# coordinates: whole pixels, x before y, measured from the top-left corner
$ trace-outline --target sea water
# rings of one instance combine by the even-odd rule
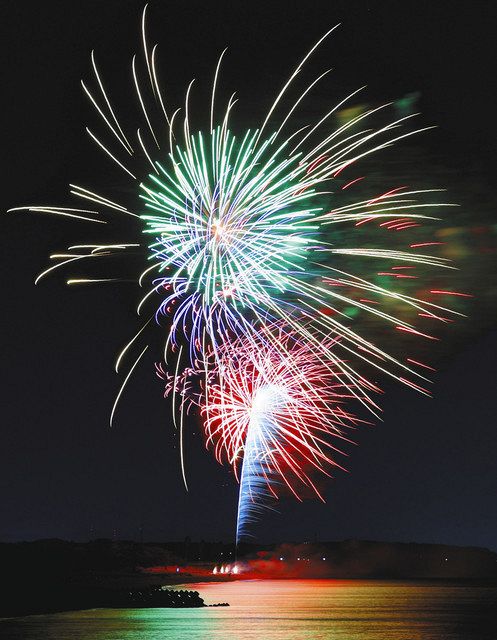
[[[206,603],[228,602],[230,607],[190,609],[98,609],[0,620],[0,638],[13,640],[269,640],[497,640],[497,587],[424,583],[315,580],[249,580],[232,582],[189,584],[182,587],[199,591]]]

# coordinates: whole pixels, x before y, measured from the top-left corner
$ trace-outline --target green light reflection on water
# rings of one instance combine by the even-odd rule
[[[313,640],[495,640],[495,606],[497,602],[497,587],[409,583],[319,580],[253,580],[235,582],[188,585],[192,589],[197,589],[207,603],[230,602],[230,607],[191,609],[105,609],[36,616],[0,621],[0,639],[13,640]]]

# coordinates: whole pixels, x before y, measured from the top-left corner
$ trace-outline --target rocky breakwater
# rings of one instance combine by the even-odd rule
[[[117,608],[191,608],[206,607],[229,606],[229,603],[221,603],[206,605],[203,599],[199,594],[198,591],[166,588],[162,586],[151,586],[136,590],[123,590],[115,591],[107,595],[107,600],[103,606]]]
[[[112,598],[114,602],[108,604],[115,607],[158,608],[164,607],[169,608],[194,608],[207,606],[197,591],[189,590],[182,590],[170,589],[158,586],[151,586],[143,589],[123,592],[116,592]]]

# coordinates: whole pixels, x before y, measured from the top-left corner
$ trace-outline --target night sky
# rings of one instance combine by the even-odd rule
[[[169,402],[162,398],[162,385],[153,372],[153,353],[144,361],[124,395],[113,430],[108,427],[109,412],[121,382],[112,369],[116,355],[140,325],[134,310],[140,292],[132,283],[76,289],[63,285],[70,269],[34,286],[34,276],[48,264],[48,253],[97,235],[99,229],[41,214],[3,214],[1,239],[2,353],[0,476],[0,541],[50,537],[85,539],[97,537],[138,538],[141,526],[145,540],[198,539],[234,539],[237,486],[228,469],[220,467],[204,449],[200,425],[190,420],[187,465],[190,493],[183,490]],[[341,29],[316,56],[312,71],[331,65],[335,70],[324,97],[331,104],[366,82],[370,101],[392,100],[410,91],[420,90],[423,122],[440,126],[423,145],[460,171],[471,207],[466,213],[471,224],[479,224],[482,209],[495,211],[497,196],[491,199],[495,145],[491,120],[495,118],[495,14],[491,14],[492,3],[408,2],[191,2],[152,0],[150,7],[150,41],[160,43],[161,75],[171,105],[179,103],[192,76],[210,81],[220,51],[230,46],[222,82],[240,91],[242,117],[259,122],[273,96],[307,49],[331,26],[342,21]],[[356,432],[357,444],[346,463],[350,473],[339,473],[326,487],[327,504],[282,500],[280,514],[269,517],[256,529],[261,541],[357,538],[476,545],[497,549],[497,395],[496,391],[497,329],[490,304],[483,307],[477,301],[468,304],[467,315],[445,348],[441,347],[432,400],[390,383],[385,388],[383,422]],[[130,56],[139,49],[142,2],[126,0],[33,3],[4,1],[4,121],[2,210],[19,205],[77,203],[67,197],[69,182],[121,191],[123,199],[135,197],[122,178],[88,140],[83,127],[97,120],[78,82],[90,76],[90,51],[94,47],[109,90],[130,122],[137,107],[130,72]],[[206,87],[200,85],[197,104],[205,104]],[[495,269],[482,286],[495,287]],[[463,180],[466,167],[475,180]]]

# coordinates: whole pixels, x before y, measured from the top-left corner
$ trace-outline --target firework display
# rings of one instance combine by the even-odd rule
[[[425,129],[409,129],[412,115],[377,124],[388,105],[356,111],[345,119],[340,108],[355,96],[355,91],[328,110],[315,122],[297,125],[296,115],[329,71],[293,92],[304,64],[336,27],[327,32],[300,61],[260,122],[250,129],[238,128],[233,114],[236,101],[233,93],[224,109],[219,107],[222,53],[215,70],[209,109],[199,129],[190,116],[193,82],[188,87],[183,108],[170,113],[157,72],[157,46],[148,47],[145,9],[142,23],[143,65],[134,56],[131,69],[143,123],[133,136],[120,124],[92,52],[93,88],[81,83],[102,122],[107,139],[87,128],[90,137],[131,184],[137,197],[126,203],[108,193],[72,184],[71,192],[89,206],[27,206],[14,209],[55,214],[85,223],[111,224],[117,214],[128,217],[135,229],[126,242],[81,243],[49,256],[54,262],[35,281],[58,269],[105,258],[140,254],[144,267],[135,279],[144,290],[137,309],[148,317],[141,328],[120,353],[115,368],[131,361],[111,412],[111,423],[123,390],[147,350],[146,337],[154,318],[164,331],[164,364],[157,367],[178,414],[182,471],[186,486],[183,438],[185,415],[192,405],[203,418],[207,445],[219,461],[230,463],[240,484],[236,540],[249,536],[250,525],[284,489],[300,499],[303,486],[322,497],[313,474],[326,474],[339,465],[340,441],[348,441],[347,430],[364,421],[349,412],[351,402],[377,415],[379,409],[373,396],[379,389],[367,372],[383,373],[426,394],[426,373],[432,368],[394,346],[401,337],[436,338],[416,323],[424,318],[445,323],[452,311],[438,300],[465,294],[423,285],[430,295],[419,295],[419,281],[431,268],[453,269],[447,257],[437,254],[438,244],[419,235],[420,223],[437,219],[440,208],[452,205],[439,201],[437,190],[394,187],[355,200],[353,193],[364,178],[354,168],[377,152]],[[100,277],[71,276],[66,282],[72,285],[113,280],[104,274]],[[406,242],[405,231],[418,234]],[[383,329],[371,332],[371,322]]]
[[[283,491],[291,492],[297,499],[301,499],[299,488],[308,487],[322,500],[321,493],[311,477],[316,471],[328,475],[331,468],[341,466],[336,458],[343,454],[339,445],[350,441],[346,432],[364,421],[351,414],[347,406],[357,392],[357,386],[351,391],[340,369],[320,357],[299,335],[290,334],[277,325],[261,331],[256,339],[241,338],[224,346],[221,353],[220,374],[202,399],[208,447],[213,447],[216,458],[232,465],[240,483],[237,529],[237,541],[247,535],[248,525]],[[367,391],[379,391],[368,380],[360,379],[360,387],[364,400],[368,400]],[[330,343],[325,345],[329,351],[335,346]]]

